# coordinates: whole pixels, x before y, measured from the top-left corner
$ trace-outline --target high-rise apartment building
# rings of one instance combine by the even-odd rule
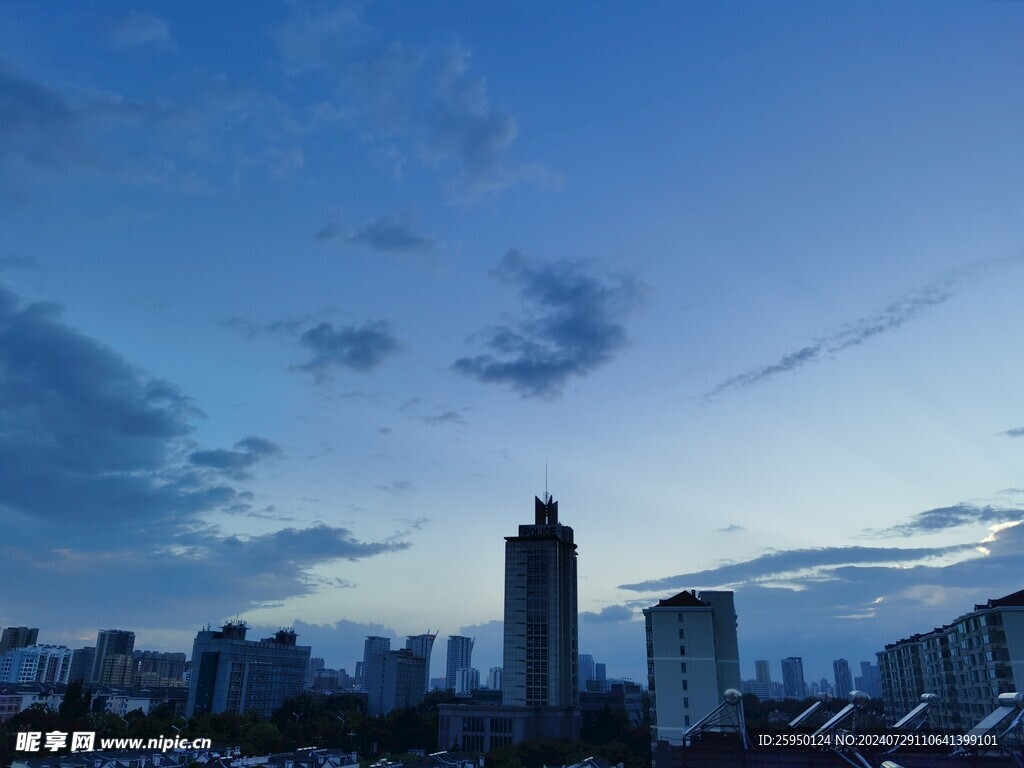
[[[450,690],[456,690],[456,677],[459,669],[472,667],[472,651],[475,643],[474,639],[462,636],[449,636],[447,644],[447,658],[445,678],[445,687]]]
[[[26,647],[36,645],[38,641],[38,628],[20,627],[8,627],[3,629],[2,635],[0,635],[0,658],[8,651]]]
[[[558,521],[558,504],[546,493],[544,499],[536,498],[534,524],[519,525],[517,536],[506,537],[505,556],[504,664],[502,670],[502,706],[440,705],[438,749],[483,753],[507,744],[544,737],[578,740],[580,731],[577,608],[577,556],[572,529]]]
[[[772,682],[770,672],[770,666],[768,660],[755,660],[755,687],[751,692],[758,696],[760,700],[764,701],[772,698]]]
[[[239,714],[255,710],[261,717],[269,717],[288,697],[302,693],[310,657],[310,647],[297,645],[295,631],[281,629],[272,637],[257,641],[246,640],[247,626],[241,622],[227,622],[220,631],[203,630],[198,633],[193,646],[189,692],[186,714],[232,712]]]
[[[412,636],[408,636],[406,642],[406,649],[411,651],[414,655],[425,659],[424,689],[424,693],[429,692],[430,676],[430,668],[432,649],[437,633],[431,634],[428,629],[428,633]]]
[[[839,699],[846,700],[853,689],[853,682],[852,675],[848,661],[845,659],[838,659],[833,661],[833,667],[835,687],[835,696]]]
[[[578,666],[577,554],[572,528],[558,522],[558,503],[546,494],[544,500],[535,497],[535,522],[531,525],[520,525],[518,536],[506,537],[503,681],[503,704],[511,706],[579,708]]]
[[[595,679],[595,664],[594,657],[590,654],[580,654],[578,664],[579,686],[580,691],[584,691],[588,690],[588,682]]]
[[[733,592],[700,592],[684,591],[644,610],[647,650],[648,684],[651,700],[652,740],[679,744],[686,730],[721,703],[724,692],[731,688],[740,689],[736,614],[733,605]]]
[[[997,707],[997,697],[1003,693],[1024,690],[1024,589],[1012,594],[974,606],[974,610],[961,616],[948,625],[887,645],[877,655],[885,713],[898,718],[913,708],[922,693],[936,693],[940,704],[931,710],[928,718],[934,727],[963,732],[976,725]]]
[[[388,713],[395,709],[412,708],[422,702],[424,697],[424,680],[427,676],[425,658],[414,654],[412,650],[405,649],[396,651],[389,650],[372,654],[368,667],[363,667],[374,671],[366,676],[370,684],[367,690],[367,711],[369,715],[374,716]]]
[[[64,646],[42,645],[32,645],[11,650],[0,657],[0,682],[15,683],[40,683],[55,684],[68,683],[73,654],[72,650]]]
[[[378,686],[381,681],[371,678],[381,670],[380,664],[373,664],[373,656],[390,650],[390,638],[379,636],[367,636],[364,642],[364,654],[360,673],[357,664],[357,672],[359,676],[359,683],[363,691],[369,691],[371,683]]]
[[[854,683],[855,688],[866,693],[872,698],[881,698],[880,677],[878,666],[866,661],[860,661],[861,675],[855,678]]]
[[[804,699],[807,695],[807,688],[804,675],[802,657],[787,657],[781,661],[784,693],[785,698],[800,699]]]
[[[104,661],[107,656],[118,655],[126,655],[130,658],[134,649],[135,633],[130,631],[112,629],[110,630],[100,630],[97,637],[96,648],[92,671],[88,682],[100,682],[103,675]]]

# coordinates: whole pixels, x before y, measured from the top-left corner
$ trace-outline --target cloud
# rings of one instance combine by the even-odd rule
[[[388,492],[405,492],[411,490],[413,486],[412,482],[407,480],[400,480],[385,484],[378,484],[374,486],[374,488]]]
[[[427,253],[435,249],[437,244],[435,239],[415,233],[413,215],[408,214],[388,214],[379,216],[367,222],[355,231],[346,232],[338,224],[331,222],[326,225],[314,236],[320,242],[339,241],[346,246],[365,248],[372,251],[384,253]]]
[[[556,398],[571,377],[582,377],[611,361],[628,341],[623,319],[640,303],[644,287],[632,276],[599,277],[589,273],[583,264],[575,262],[535,263],[518,250],[510,249],[492,274],[501,283],[518,288],[523,300],[539,306],[540,314],[514,327],[505,325],[492,328],[481,334],[490,352],[456,360],[452,368],[458,372],[482,382],[507,385],[524,397]]]
[[[175,45],[167,22],[152,13],[135,11],[133,10],[112,25],[110,34],[112,43],[117,47],[124,48],[131,48],[148,46],[171,48]]]
[[[430,425],[457,424],[462,425],[466,423],[465,418],[457,411],[451,409],[447,409],[432,415],[426,415],[419,417],[420,422]]]
[[[351,7],[300,5],[276,33],[280,50],[293,76],[318,75],[333,79],[335,102],[317,104],[319,114],[344,115],[347,122],[353,118],[361,131],[377,137],[373,153],[391,156],[391,164],[400,167],[403,158],[395,158],[399,142],[403,152],[412,152],[427,166],[438,168],[449,177],[452,195],[471,199],[525,181],[550,184],[557,176],[538,164],[517,163],[508,157],[519,132],[515,116],[492,104],[484,78],[473,71],[470,52],[457,41],[431,47],[388,42]]]
[[[250,436],[238,441],[231,451],[195,449],[193,422],[202,415],[194,402],[171,383],[140,370],[111,349],[67,325],[58,305],[27,302],[0,286],[0,525],[4,530],[0,558],[18,572],[6,577],[8,610],[19,615],[52,604],[69,626],[116,623],[127,605],[139,626],[171,626],[191,623],[208,611],[234,611],[315,591],[318,583],[311,572],[320,563],[367,558],[408,548],[397,534],[380,541],[362,541],[350,529],[336,526],[291,527],[256,536],[225,533],[210,523],[212,513],[250,514],[254,494],[222,479],[237,479],[259,461],[281,454],[278,445],[262,437]],[[270,507],[260,513],[281,519],[287,515]]]
[[[361,372],[367,372],[381,365],[385,359],[398,351],[401,347],[387,320],[366,321],[361,327],[353,325],[336,328],[330,323],[324,322],[304,332],[300,338],[300,343],[315,354],[308,362],[293,368],[314,373],[318,379],[325,377],[333,370],[341,368]]]
[[[725,379],[702,396],[703,401],[711,401],[724,394],[761,383],[780,374],[788,373],[830,357],[857,346],[883,334],[897,329],[931,309],[944,303],[953,297],[957,286],[969,278],[975,277],[995,266],[1005,266],[1017,263],[1017,259],[1002,259],[968,265],[951,271],[919,289],[906,293],[876,314],[861,318],[830,332],[795,351],[783,355],[777,361]]]
[[[832,573],[841,567],[870,565],[907,566],[952,555],[964,555],[975,549],[975,543],[933,548],[860,547],[856,546],[810,548],[767,553],[747,561],[725,564],[709,569],[630,584],[623,584],[618,588],[637,592],[678,591],[685,588],[751,584],[769,584],[782,582],[793,584],[808,580],[814,581],[832,577]]]
[[[38,261],[33,257],[22,257],[10,256],[8,257],[0,257],[0,273],[7,271],[33,270],[39,268]]]
[[[235,443],[234,450],[218,449],[193,451],[187,458],[193,465],[219,471],[236,479],[247,479],[251,476],[245,471],[258,462],[267,458],[282,455],[282,449],[274,443],[264,438],[252,436]]]
[[[873,537],[901,536],[936,533],[970,524],[984,524],[989,525],[1014,521],[1024,519],[1024,509],[974,505],[966,503],[961,503],[952,506],[928,510],[917,514],[908,522],[878,530],[870,529],[864,533]]]
[[[289,336],[297,334],[303,325],[308,324],[308,319],[286,319],[274,321],[267,323],[260,323],[238,316],[233,316],[215,321],[218,326],[241,334],[250,340],[260,336],[284,335]]]
[[[623,605],[609,605],[597,612],[585,611],[580,613],[579,617],[581,621],[594,623],[599,622],[615,622],[632,621],[633,617],[633,611],[629,608]]]
[[[1012,428],[1000,433],[1000,434],[1011,438],[1015,438],[1019,437],[1024,436],[1024,427],[1018,427],[1016,428]]]
[[[745,530],[745,527],[735,524],[731,524],[722,528],[716,529],[717,532],[728,533],[732,533],[739,532]]]

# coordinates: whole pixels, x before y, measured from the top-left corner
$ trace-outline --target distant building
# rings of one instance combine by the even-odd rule
[[[102,676],[104,661],[107,656],[120,654],[130,657],[134,649],[135,633],[130,631],[111,629],[109,630],[99,630],[97,637],[96,648],[93,666],[88,682],[99,682]]]
[[[372,654],[370,665],[375,671],[366,677],[371,681],[367,694],[367,713],[372,716],[385,714],[394,710],[414,707],[423,701],[426,673],[426,659],[415,654],[410,650],[405,649]]]
[[[678,744],[689,727],[720,704],[725,690],[741,688],[736,627],[737,623],[732,592],[700,592],[684,591],[644,610],[647,647],[648,687],[651,700],[652,740]]]
[[[364,652],[359,683],[363,691],[368,691],[371,685],[381,685],[381,680],[372,679],[372,675],[378,673],[381,668],[378,664],[371,664],[373,656],[390,650],[390,638],[378,636],[367,636],[364,642]],[[360,670],[357,664],[357,673]]]
[[[312,657],[308,662],[305,683],[305,688],[310,689],[314,689],[314,679],[317,673],[318,672],[325,669],[325,659],[318,657]]]
[[[838,659],[833,661],[833,667],[835,686],[835,696],[840,699],[846,700],[849,696],[850,692],[854,689],[852,676],[849,664],[846,659]]]
[[[480,674],[478,669],[470,667],[464,667],[456,670],[455,694],[458,696],[470,696],[472,692],[480,688]]]
[[[749,692],[757,696],[760,700],[765,701],[773,698],[772,691],[772,682],[770,674],[770,666],[768,660],[755,660],[755,677],[754,684]]]
[[[8,627],[3,629],[2,635],[0,635],[0,657],[9,651],[30,646],[36,645],[38,641],[38,628],[21,627]]]
[[[432,649],[437,633],[431,634],[428,629],[428,633],[412,636],[408,636],[406,642],[406,649],[411,651],[415,655],[425,659],[424,692],[429,692],[429,678]]]
[[[13,683],[37,683],[54,684],[67,683],[72,661],[73,651],[65,646],[41,645],[32,645],[8,651],[0,660],[0,682]]]
[[[132,654],[132,671],[130,685],[137,687],[175,687],[184,686],[184,673],[187,660],[184,653],[170,653],[135,650]]]
[[[866,693],[872,698],[881,698],[880,675],[878,666],[866,661],[860,662],[861,671],[861,675],[855,678],[854,684],[857,689]]]
[[[930,715],[930,722],[935,727],[962,732],[974,726],[995,709],[998,694],[1024,690],[1024,589],[1015,593],[974,606],[974,610],[957,618],[950,624],[890,644],[877,654],[882,696],[887,717],[899,717],[907,713],[924,693],[938,694],[940,703]]]
[[[240,714],[254,710],[262,717],[269,717],[286,699],[302,692],[310,656],[310,647],[297,645],[295,631],[281,629],[272,637],[257,641],[245,640],[247,628],[243,622],[227,622],[220,631],[203,630],[199,632],[193,646],[191,675],[186,717],[199,713],[234,712]]]
[[[580,654],[578,666],[579,672],[579,691],[586,691],[587,687],[588,681],[595,679],[595,664],[594,657],[590,654]]]
[[[447,689],[455,691],[457,671],[463,668],[468,668],[472,666],[472,651],[475,643],[474,639],[462,636],[449,636],[447,644],[447,658],[445,678]]]
[[[501,691],[502,687],[502,667],[491,667],[488,676],[488,689]]]
[[[781,661],[784,693],[785,698],[800,699],[806,698],[807,694],[807,688],[804,675],[802,657],[787,657]]]
[[[96,651],[95,647],[87,647],[80,649],[73,650],[72,662],[69,674],[69,682],[77,681],[86,682],[90,681],[95,658]]]
[[[607,678],[606,669],[606,664],[604,663],[596,662],[594,669],[594,684],[590,685],[588,681],[588,690],[599,692],[605,691]]]
[[[120,688],[128,687],[132,684],[133,670],[133,658],[131,654],[119,653],[108,653],[104,658],[97,678],[94,682],[99,685]]]

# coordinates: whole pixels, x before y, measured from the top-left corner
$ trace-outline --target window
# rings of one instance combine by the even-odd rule
[[[680,639],[684,639],[685,635],[685,631],[682,627],[678,631],[679,640]]]
[[[688,682],[686,679],[682,679],[681,684],[682,690],[688,690]]]
[[[685,656],[686,655],[686,651],[685,646],[682,645],[679,647],[679,651],[681,656]]]
[[[681,672],[685,674],[687,671],[687,663],[685,662],[681,662]]]
[[[690,705],[689,704],[689,698],[684,696],[683,701],[683,707],[688,709]]]

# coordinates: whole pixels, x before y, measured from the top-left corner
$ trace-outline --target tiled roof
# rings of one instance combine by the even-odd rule
[[[659,601],[656,607],[708,607],[708,604],[698,599],[694,593],[685,590],[672,597]]]

